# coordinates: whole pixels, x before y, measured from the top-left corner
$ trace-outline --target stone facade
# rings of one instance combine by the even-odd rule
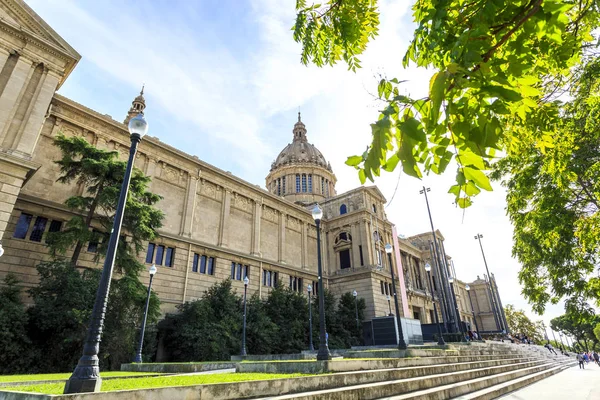
[[[386,243],[397,243],[391,260],[398,276],[397,287],[409,304],[402,304],[403,316],[420,319],[422,323],[431,323],[433,304],[424,269],[425,262],[431,262],[427,234],[399,240],[393,237],[395,231],[384,210],[386,200],[377,187],[360,187],[338,195],[335,189],[336,178],[321,152],[307,141],[305,127],[299,117],[292,131],[293,141],[277,157],[266,179],[266,190],[148,136],[141,141],[134,165],[152,178],[150,190],[164,197],[157,205],[166,215],[157,240],[147,244],[146,251],[138,259],[149,266],[155,262],[159,270],[152,285],[162,301],[163,312],[173,311],[176,305],[199,298],[211,285],[231,277],[235,290],[242,291],[244,274],[249,276],[249,292],[265,296],[278,281],[304,294],[309,283],[317,290],[316,226],[309,209],[317,202],[323,207],[322,236],[324,284],[336,295],[355,290],[366,302],[366,319],[390,313],[391,275],[384,249]],[[99,148],[117,151],[121,160],[127,160],[130,141],[126,125],[55,93],[81,57],[21,0],[0,0],[0,181],[0,238],[6,254],[0,259],[0,281],[9,272],[16,273],[26,288],[39,282],[35,265],[48,257],[45,237],[48,232],[59,229],[71,215],[64,203],[68,197],[82,193],[82,187],[57,183],[59,168],[53,163],[61,154],[52,143],[58,134],[81,137]],[[472,284],[477,312],[486,324],[485,291],[477,281]],[[102,265],[92,246],[85,246],[79,261],[81,267],[97,268]],[[456,283],[461,319],[470,322],[471,315],[462,281]],[[145,109],[143,92],[134,100],[124,122]],[[438,233],[441,247],[444,238]]]

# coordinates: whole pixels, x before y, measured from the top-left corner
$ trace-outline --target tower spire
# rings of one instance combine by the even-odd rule
[[[144,112],[146,106],[145,101],[143,94],[144,94],[145,84],[143,84],[139,95],[134,99],[126,117],[123,124],[128,124],[130,119]]]
[[[306,133],[307,131],[304,124],[301,120],[301,114],[299,110],[298,115],[298,122],[295,123],[293,131],[293,140],[294,142],[298,141],[307,142]]]

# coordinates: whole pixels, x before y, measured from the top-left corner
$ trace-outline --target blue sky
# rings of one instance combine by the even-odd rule
[[[362,153],[369,142],[369,124],[378,118],[378,104],[373,95],[380,75],[408,80],[405,91],[413,95],[426,94],[431,71],[413,68],[401,70],[401,59],[414,29],[408,2],[381,1],[382,20],[380,34],[361,58],[363,67],[358,73],[349,73],[344,65],[322,69],[302,66],[299,61],[300,46],[293,41],[290,29],[295,17],[293,0],[188,0],[129,2],[109,0],[27,0],[28,4],[82,55],[82,59],[59,93],[117,120],[123,120],[142,83],[146,84],[146,117],[150,124],[149,134],[263,188],[271,163],[281,149],[290,142],[298,108],[307,127],[309,140],[317,146],[331,164],[338,179],[338,194],[359,185],[355,171],[343,164],[347,156]],[[481,194],[465,214],[454,206],[447,191],[454,177],[451,167],[446,176],[426,176],[422,182],[396,172],[385,175],[376,182],[389,202],[398,182],[398,191],[386,210],[389,219],[397,225],[398,232],[408,236],[430,230],[424,200],[417,192],[423,184],[432,188],[430,200],[435,226],[446,236],[446,251],[453,257],[459,279],[469,281],[484,273],[479,247],[473,236],[478,232],[483,234],[488,264],[497,277],[504,304],[512,304],[532,314],[520,291],[517,276],[519,265],[511,256],[512,228],[505,214],[504,191],[496,184],[494,192]],[[550,306],[544,320],[562,314],[562,305]]]

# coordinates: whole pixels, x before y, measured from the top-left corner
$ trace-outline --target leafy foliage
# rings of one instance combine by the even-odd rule
[[[31,341],[27,334],[27,327],[28,317],[24,306],[19,296],[21,291],[18,285],[18,280],[13,274],[9,273],[5,278],[2,286],[0,286],[0,350],[0,374],[17,373],[26,371],[33,356],[31,346]]]
[[[85,195],[69,197],[65,204],[77,214],[66,223],[66,229],[48,235],[48,245],[52,255],[64,254],[74,246],[71,262],[76,266],[82,247],[85,242],[98,242],[98,256],[105,254],[127,163],[117,160],[118,152],[98,149],[82,138],[59,135],[55,140],[55,144],[62,152],[62,158],[56,162],[61,168],[61,175],[57,182],[68,184],[74,182],[84,189]],[[118,270],[125,269],[132,277],[144,268],[131,255],[142,251],[142,242],[156,238],[156,230],[162,226],[163,213],[153,206],[162,198],[146,190],[151,179],[134,167],[132,174],[123,222],[124,231],[132,238],[130,242],[120,240],[115,264]],[[98,230],[91,230],[93,221],[99,223]]]
[[[600,256],[600,124],[599,120],[600,110],[600,58],[593,56],[576,70],[571,82],[570,95],[572,100],[545,106],[532,115],[519,143],[515,143],[510,154],[497,164],[494,176],[500,179],[504,176],[503,184],[507,189],[507,212],[514,226],[513,253],[522,265],[519,277],[525,295],[538,313],[542,313],[547,302],[557,303],[561,297],[571,298],[584,297],[600,302],[600,278],[595,274]],[[537,138],[536,131],[544,131],[543,135],[552,137],[552,144],[541,145]]]
[[[587,351],[597,347],[600,341],[595,334],[594,329],[600,322],[600,316],[596,315],[594,310],[582,297],[570,299],[566,302],[566,313],[551,320],[551,327],[552,329],[575,338],[579,343],[579,347]]]
[[[598,25],[598,4],[591,0],[528,0],[506,1],[423,0],[413,3],[413,16],[417,26],[403,61],[404,68],[411,63],[434,70],[427,98],[413,98],[400,94],[401,80],[383,78],[377,88],[383,107],[378,120],[371,124],[372,143],[363,155],[348,157],[347,164],[357,169],[360,181],[374,180],[382,170],[393,171],[399,163],[406,174],[420,178],[424,172],[443,173],[452,160],[456,162],[456,183],[449,190],[460,207],[468,207],[480,190],[492,190],[487,173],[499,151],[509,155],[522,140],[523,130],[530,130],[529,120],[552,105],[553,96],[573,67],[578,63],[585,47],[595,41],[591,33]],[[297,16],[294,28],[294,39],[302,44],[302,63],[313,62],[317,65],[333,64],[342,59],[353,69],[359,66],[355,58],[366,49],[366,44],[378,33],[377,0],[329,0],[323,5],[307,6],[305,1],[298,0],[296,4]],[[554,137],[541,127],[531,131],[536,140],[528,143],[541,150],[553,146]]]
[[[509,304],[504,309],[504,310],[509,330],[515,334],[521,334],[525,335],[530,339],[537,343],[541,343],[544,339],[544,329],[541,321],[531,321],[524,312],[523,310],[516,310],[513,305]]]

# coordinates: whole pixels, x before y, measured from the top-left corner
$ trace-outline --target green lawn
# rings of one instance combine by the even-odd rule
[[[143,389],[174,386],[185,386],[245,381],[262,380],[308,376],[313,374],[274,374],[252,373],[222,373],[218,374],[193,375],[177,376],[163,376],[139,378],[106,380],[102,382],[101,391],[106,392],[110,391],[136,389]],[[2,390],[33,392],[48,394],[62,394],[64,389],[64,383],[50,383],[47,384],[16,386],[0,388]]]
[[[67,380],[71,376],[72,372],[66,373],[42,374],[20,375],[0,375],[0,383],[17,382],[37,381],[52,380]],[[149,375],[160,375],[155,373],[139,372],[115,371],[109,371],[105,372],[101,372],[101,377],[122,377],[126,376]]]

